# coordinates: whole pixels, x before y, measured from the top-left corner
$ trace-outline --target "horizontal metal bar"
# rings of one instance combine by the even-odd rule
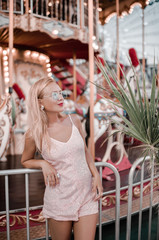
[[[42,170],[40,169],[33,169],[23,168],[21,169],[14,169],[4,170],[0,170],[0,176],[11,175],[20,174],[31,173],[35,173],[42,172]],[[102,162],[100,163],[95,163],[95,164],[98,168],[98,164],[102,164],[103,167],[107,167],[107,163]],[[146,178],[148,179],[143,180],[143,183],[145,183],[151,180],[151,178]],[[123,186],[125,187],[120,188],[120,190],[124,190],[128,188],[128,186]],[[115,190],[111,190],[111,191],[106,192],[107,194],[111,194],[111,193],[115,192]],[[135,183],[134,182],[133,186],[136,186],[141,183],[139,182]],[[155,175],[154,179],[158,178],[159,177],[159,173],[158,175]],[[105,192],[103,193],[104,195],[105,193]]]
[[[42,172],[42,170],[38,169],[31,169],[25,168],[23,169],[17,169],[3,170],[0,171],[0,176],[11,175],[22,174],[31,173],[35,173]]]
[[[26,208],[19,208],[21,209],[17,209],[11,210],[9,212],[10,214],[17,213],[21,212],[26,211]],[[38,205],[40,206],[29,207],[29,211],[35,210],[42,209],[43,205]],[[6,211],[2,211],[1,210],[0,215],[2,215],[6,214]]]
[[[1,12],[8,13],[9,15],[9,10],[6,10],[0,9]],[[14,14],[20,14],[21,16],[21,11],[14,11]]]
[[[102,226],[105,225],[112,223],[115,221],[115,217],[111,219],[107,219],[110,220],[106,222],[102,221]],[[135,215],[139,214],[139,210],[137,210],[133,212],[132,211],[131,216],[135,216]],[[126,214],[122,216],[120,216],[120,220],[126,219],[127,218],[127,214]],[[144,212],[149,210],[149,205],[148,207],[142,208],[142,212]],[[153,208],[158,206],[158,203],[154,203],[156,204],[152,205]],[[97,226],[99,225],[98,223]]]
[[[105,196],[109,194],[115,193],[116,192],[115,188],[114,190],[106,191],[108,192],[103,192],[103,196]],[[143,183],[146,183],[151,181],[151,178],[146,178],[148,179],[143,180]],[[125,187],[121,187],[120,190],[120,191],[128,189],[128,186],[123,186]],[[140,185],[140,182],[136,182],[138,183],[134,183],[132,186],[134,187]],[[154,178],[154,180],[158,178],[159,178],[159,175],[156,175]]]

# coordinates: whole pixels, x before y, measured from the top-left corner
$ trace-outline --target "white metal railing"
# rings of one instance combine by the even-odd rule
[[[141,240],[141,229],[142,215],[143,207],[142,209],[143,191],[143,184],[150,181],[151,185],[150,196],[149,219],[148,240],[152,239],[151,238],[151,224],[152,214],[153,182],[154,179],[159,179],[159,174],[154,174],[154,162],[151,163],[150,173],[151,177],[144,179],[145,163],[143,163],[143,158],[141,158],[134,162],[131,169],[129,174],[128,195],[128,203],[127,222],[126,239],[129,240],[131,235],[131,226],[132,204],[132,189],[136,186],[140,186],[140,200],[139,219],[138,236],[138,240]],[[13,170],[4,170],[0,171],[0,176],[5,176],[5,191],[6,213],[7,236],[7,240],[10,240],[10,235],[9,214],[14,211],[9,209],[9,185],[8,181],[9,175],[24,174],[25,176],[25,190],[26,212],[27,240],[30,240],[29,217],[29,174],[33,174],[37,172],[41,172],[41,170],[31,169],[17,169]],[[101,162],[97,162],[99,163],[95,163],[97,168],[99,169],[100,176],[102,180],[102,167],[108,167],[114,172],[116,185],[114,190],[107,191],[103,193],[103,197],[109,194],[115,193],[115,218],[111,220],[115,222],[115,240],[120,240],[120,191],[127,189],[127,186],[120,188],[120,176],[116,168],[112,165],[106,162],[107,163]],[[99,240],[103,239],[102,238],[102,199],[100,199],[99,204]],[[140,182],[133,183],[135,168],[142,163],[141,170],[141,177]],[[48,223],[46,220],[46,239],[49,239],[48,227]],[[159,231],[158,231],[156,240],[159,240]],[[150,158],[146,158],[145,162],[150,161]],[[158,228],[159,230],[159,220],[158,222]],[[0,216],[2,213],[0,211]],[[159,205],[159,200],[158,203]]]
[[[87,0],[25,0],[27,1],[21,0],[13,0],[13,10],[15,14],[19,14],[23,15],[24,13],[28,13],[41,18],[47,18],[54,19],[60,21],[64,21],[70,24],[72,24],[80,27],[81,28],[88,27],[88,5],[89,1]],[[98,32],[96,28],[98,25],[98,1],[93,1],[94,7],[93,11],[94,15],[94,35],[96,36]],[[5,12],[9,12],[9,0],[0,0],[0,11]]]
[[[31,239],[30,238],[29,219],[29,177],[28,179],[29,174],[32,174],[37,172],[41,172],[41,170],[29,169],[16,169],[14,170],[4,170],[0,171],[0,176],[4,176],[5,178],[5,195],[6,211],[6,215],[7,235],[7,240],[10,240],[10,232],[9,217],[10,213],[9,206],[9,184],[8,179],[9,175],[24,174],[25,174],[25,191],[26,211],[26,216],[27,222],[26,220],[27,232],[27,240]],[[102,167],[107,167],[111,169],[114,173],[116,178],[116,190],[115,188],[116,194],[116,212],[115,223],[116,221],[115,230],[115,240],[119,240],[119,232],[120,226],[119,222],[120,218],[120,177],[118,172],[115,167],[108,163],[107,163],[99,162],[101,163],[96,163],[97,168],[99,168],[100,176],[102,180]],[[99,240],[103,239],[102,238],[102,200],[100,200],[99,203]],[[48,228],[48,223],[46,220],[46,239],[50,238],[49,237]],[[102,194],[104,195],[107,193],[105,192]],[[2,214],[1,211],[0,214]]]
[[[133,184],[134,176],[135,171],[138,165],[141,164],[140,186],[140,204],[139,211],[138,230],[138,240],[141,240],[142,213],[143,195],[143,185],[145,181],[144,178],[144,174],[145,170],[149,170],[150,178],[146,179],[146,181],[150,181],[150,198],[149,215],[148,234],[148,240],[151,240],[152,216],[152,211],[153,201],[152,203],[153,197],[153,185],[154,187],[153,181],[154,179],[159,177],[159,173],[158,175],[154,173],[154,159],[149,158],[151,157],[146,157],[146,158],[143,162],[143,158],[137,159],[132,166],[129,174],[129,178],[128,183],[129,183],[128,188],[128,206],[127,223],[126,240],[130,240],[131,238],[131,226],[132,206],[132,191],[133,187],[137,184]],[[157,236],[156,240],[158,240],[159,238],[159,226],[157,229]],[[147,162],[149,162],[148,169],[147,168],[147,166],[145,166]],[[159,219],[158,220],[158,227],[159,225]],[[159,204],[159,199],[158,201],[158,206]],[[159,214],[158,217],[159,218]]]
[[[116,190],[115,188],[116,194],[115,212],[115,240],[119,240],[120,230],[120,177],[119,173],[116,168],[112,165],[106,162],[98,162],[97,164],[96,162],[96,167],[99,168],[99,171],[101,179],[102,181],[102,169],[103,167],[107,167],[112,170],[115,176],[116,186]],[[100,199],[99,204],[99,240],[102,240],[102,199]],[[103,196],[107,194],[107,192],[105,192],[104,191]]]
[[[5,194],[6,212],[6,217],[7,235],[7,240],[10,240],[10,232],[9,215],[10,214],[9,207],[9,180],[8,182],[9,175],[12,175],[25,174],[25,192],[26,210],[26,217],[27,235],[27,240],[31,239],[30,238],[30,234],[29,217],[29,180],[28,175],[32,173],[41,172],[41,170],[33,169],[16,169],[12,170],[4,170],[0,171],[0,176],[4,176],[5,178]],[[48,239],[48,230],[47,224],[48,226],[47,220],[46,223],[46,239]]]
[[[13,9],[15,14],[23,14],[24,10],[24,1],[22,0],[14,0],[13,3]],[[6,12],[9,12],[9,0],[0,0],[0,11],[8,13]]]

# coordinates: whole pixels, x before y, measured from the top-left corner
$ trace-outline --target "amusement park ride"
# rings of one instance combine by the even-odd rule
[[[88,66],[87,62],[89,57],[88,50],[89,37],[88,30],[89,25],[88,16],[88,2],[86,1],[26,1],[13,1],[12,7],[10,1],[0,1],[0,18],[1,22],[0,29],[0,40],[1,88],[0,93],[2,97],[8,90],[13,91],[12,98],[12,128],[17,137],[20,130],[23,134],[26,129],[26,121],[27,111],[26,106],[28,92],[31,85],[37,80],[47,75],[55,78],[63,89],[67,89],[74,103],[69,104],[69,102],[66,104],[68,108],[72,106],[74,112],[76,107],[72,105],[76,102],[81,107],[85,106],[85,112],[87,112],[88,106],[92,101],[89,100],[89,96],[84,100],[80,100],[80,97],[84,91],[88,95],[86,88],[89,77]],[[96,53],[99,54],[100,50],[98,46],[99,41],[98,28],[98,20],[103,24],[116,10],[115,2],[93,1],[93,45]],[[132,0],[120,2],[119,16],[124,11],[129,12],[134,4]],[[97,112],[101,112],[99,102],[95,108],[96,115],[95,116],[101,122]],[[18,153],[16,149],[16,140],[14,142],[14,148],[10,147],[10,153],[14,154]],[[84,59],[83,64],[77,65],[78,59]],[[146,6],[146,1],[139,1],[143,8]],[[11,63],[11,57],[13,63],[12,71],[9,70]],[[12,46],[12,50],[9,54],[8,46]],[[10,8],[13,8],[13,17],[11,14]],[[6,132],[8,140],[10,131]],[[3,159],[4,151],[1,155],[1,160]],[[14,22],[9,22],[11,17]],[[4,105],[3,98],[0,102]],[[69,59],[73,59],[71,65]],[[11,30],[13,35],[11,40]],[[97,74],[97,78],[102,79]]]
[[[0,0],[0,102],[0,162],[7,161],[7,155],[20,155],[23,147],[23,136],[27,128],[27,98],[29,89],[32,84],[42,77],[49,76],[55,78],[61,88],[67,90],[69,98],[65,100],[65,113],[79,114],[84,127],[88,116],[88,109],[92,100],[88,82],[91,76],[89,68],[90,54],[89,40],[90,40],[88,8],[89,1],[85,0],[72,0],[64,1],[58,0],[38,1],[30,0],[18,1]],[[95,157],[96,161],[110,162],[119,171],[121,171],[132,168],[124,145],[124,136],[118,133],[116,137],[111,136],[115,126],[111,124],[111,119],[116,118],[119,122],[121,119],[115,115],[114,110],[108,102],[106,98],[112,98],[111,93],[107,95],[102,100],[101,95],[94,89],[95,92],[93,102],[94,107],[93,112],[93,143],[100,148],[95,147]],[[92,42],[95,54],[100,56],[100,44],[98,30],[98,23],[105,24],[116,11],[116,3],[114,0],[110,1],[93,1]],[[137,1],[131,0],[121,0],[118,11],[119,17],[124,11],[129,12]],[[104,168],[102,178],[110,181],[113,180],[111,176],[112,172],[108,168]],[[98,81],[103,84],[103,78],[96,68],[94,78]],[[120,153],[115,161],[111,161],[111,152],[115,150]],[[147,0],[138,0],[143,9],[147,5]],[[104,134],[108,138],[106,146],[102,143]],[[126,73],[128,78],[132,78],[132,71],[128,70]],[[129,144],[133,144],[134,139],[130,139]],[[135,92],[134,82],[132,82],[132,86]],[[101,154],[102,144],[105,146]],[[14,8],[11,15],[10,7]],[[9,70],[12,63],[12,70]],[[137,72],[137,65],[134,65]],[[11,18],[14,22],[9,22]],[[13,34],[11,39],[11,30]]]

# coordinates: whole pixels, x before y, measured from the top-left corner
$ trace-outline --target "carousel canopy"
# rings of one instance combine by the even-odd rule
[[[53,59],[67,59],[72,58],[73,54],[73,52],[76,52],[76,57],[79,58],[88,59],[88,43],[81,42],[78,38],[75,39],[63,40],[60,38],[53,38],[46,33],[41,31],[31,31],[33,32],[24,31],[21,29],[17,28],[15,29],[14,30],[14,40],[13,38],[14,46],[15,48],[32,49],[42,52],[49,56]],[[116,12],[116,4],[115,0],[109,0],[107,1],[99,0],[99,18],[102,24],[106,23],[105,22],[111,14]],[[119,3],[120,13],[121,15],[124,11],[129,12],[129,11],[131,7],[136,1],[132,0],[120,0]],[[1,28],[0,31],[0,45],[8,47],[9,32],[8,28]],[[146,0],[137,0],[137,2],[141,4],[142,8],[146,6]]]
[[[100,10],[99,17],[101,24],[104,25],[109,19],[112,15],[116,13],[116,0],[110,0],[102,1],[104,0],[99,0],[99,6]],[[119,15],[121,16],[123,12],[129,13],[130,11],[131,13],[131,9],[134,4],[139,3],[142,8],[144,8],[147,4],[150,1],[146,0],[120,0],[119,3]]]
[[[46,33],[38,31],[30,32],[25,32],[20,29],[14,29],[14,47],[20,49],[28,49],[44,53],[49,56],[53,59],[68,59],[73,57],[73,52],[77,52],[76,53],[77,58],[82,58],[87,59],[88,57],[88,44],[82,43],[81,41],[74,39],[65,40],[65,41],[59,38],[54,39]],[[9,28],[2,28],[4,29],[0,29],[0,45],[8,47],[9,32]]]
[[[120,63],[126,65],[130,65],[128,58],[128,53],[130,48],[134,48],[136,51],[138,59],[143,59],[143,43],[144,45],[144,56],[146,60],[146,64],[153,65],[154,63],[154,56],[156,64],[158,64],[159,50],[159,14],[158,16],[159,8],[159,2],[155,2],[146,6],[143,12],[140,6],[135,6],[132,13],[119,19],[119,49]],[[113,50],[116,49],[116,15],[110,19],[110,21],[100,28],[100,33],[101,39],[104,39],[103,44],[102,52],[106,60],[110,62],[116,62],[116,51]],[[144,14],[144,40],[143,37],[143,16]]]

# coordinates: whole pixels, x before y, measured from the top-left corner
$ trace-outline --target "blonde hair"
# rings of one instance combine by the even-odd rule
[[[48,120],[45,111],[40,109],[39,99],[42,99],[45,93],[45,89],[48,85],[52,83],[56,83],[57,82],[53,79],[49,77],[48,78],[44,78],[39,80],[32,85],[29,92],[28,105],[28,116],[29,134],[34,140],[37,148],[41,153],[42,149],[42,141],[44,140],[50,149],[49,137],[47,129]]]

